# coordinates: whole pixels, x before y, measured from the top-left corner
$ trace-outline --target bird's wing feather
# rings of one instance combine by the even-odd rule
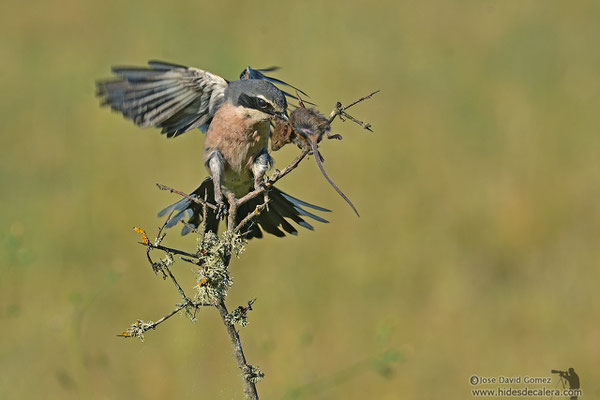
[[[109,105],[112,109],[121,113],[141,127],[155,126],[160,128],[169,137],[177,136],[187,131],[210,123],[214,115],[223,102],[224,93],[228,82],[221,77],[199,69],[157,61],[149,61],[149,67],[113,67],[115,79],[101,81],[97,83],[98,95],[102,100],[102,105]]]
[[[240,76],[240,80],[249,79],[258,79],[265,80],[272,83],[276,85],[286,86],[291,88],[307,97],[310,97],[305,92],[290,84],[281,80],[272,77],[263,73],[270,72],[278,70],[280,68],[275,66],[267,68],[261,69],[255,69],[249,66],[241,72]],[[299,100],[298,97],[285,91],[280,89],[286,97],[291,98],[295,100]],[[315,104],[305,100],[306,103],[313,105]]]

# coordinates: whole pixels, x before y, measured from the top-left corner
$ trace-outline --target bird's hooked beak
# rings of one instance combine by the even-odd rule
[[[275,114],[275,115],[284,121],[287,122],[289,121],[289,117],[287,113],[288,112],[284,110],[284,111]]]

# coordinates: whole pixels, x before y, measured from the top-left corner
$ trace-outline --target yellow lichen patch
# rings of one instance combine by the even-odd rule
[[[143,228],[135,227],[134,226],[133,230],[141,235],[142,235],[142,243],[145,245],[149,245],[149,239],[147,236],[146,232]]]
[[[207,285],[209,281],[209,278],[204,278],[200,280],[198,284],[199,287],[203,287]]]

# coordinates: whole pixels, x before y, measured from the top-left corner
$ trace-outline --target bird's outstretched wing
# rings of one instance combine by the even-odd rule
[[[162,128],[161,133],[166,133],[167,137],[175,137],[194,128],[206,128],[223,102],[224,94],[228,82],[221,77],[199,69],[157,61],[149,61],[149,67],[113,67],[112,71],[118,78],[97,82],[97,94],[102,100],[102,105],[108,105],[114,110],[119,112],[139,126],[144,127],[154,126]]]

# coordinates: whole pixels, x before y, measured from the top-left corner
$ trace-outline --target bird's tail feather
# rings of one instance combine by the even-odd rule
[[[322,212],[330,212],[330,210],[305,202],[289,195],[272,186],[269,190],[269,210],[264,210],[240,230],[246,239],[263,238],[263,231],[278,237],[283,237],[286,233],[297,236],[298,230],[289,222],[291,221],[302,227],[311,230],[315,229],[302,217],[307,217],[319,222],[328,223],[325,219],[306,210],[306,208]],[[166,227],[170,228],[184,220],[189,224],[182,228],[182,235],[188,234],[191,230],[190,226],[199,227],[202,221],[203,207],[189,199],[185,198],[161,210],[157,216],[162,217],[169,214],[173,214]],[[212,179],[208,177],[191,195],[202,199],[206,198],[207,202],[214,204],[214,191]],[[240,223],[245,217],[263,203],[263,196],[258,196],[239,207],[236,216],[236,224]],[[217,232],[219,223],[213,210],[209,209],[207,213],[206,231]]]

